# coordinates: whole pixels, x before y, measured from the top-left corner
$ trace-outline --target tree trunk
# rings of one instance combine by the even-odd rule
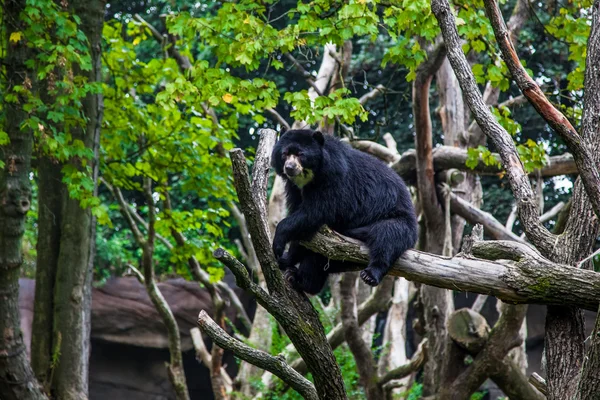
[[[66,186],[62,183],[61,166],[47,156],[40,158],[39,183],[39,201],[40,207],[38,253],[36,276],[36,293],[32,348],[32,361],[38,378],[48,385],[51,392],[59,399],[85,399],[88,395],[89,350],[92,272],[95,238],[95,221],[89,208],[82,208],[78,200],[70,198]],[[92,69],[88,71],[80,70],[76,65],[74,74],[87,78],[88,83],[101,82],[101,40],[105,2],[101,0],[91,1],[75,0],[69,3],[73,13],[81,19],[80,27],[89,40]],[[102,95],[89,93],[82,101],[82,109],[87,121],[85,128],[71,130],[73,138],[81,140],[96,156],[91,160],[93,179],[97,183],[99,138],[103,106]],[[80,161],[73,159],[67,162],[79,169]],[[59,354],[58,362],[52,360]],[[52,382],[47,381],[52,375]]]
[[[7,133],[10,143],[2,146],[0,153],[0,163],[4,166],[0,172],[0,329],[2,340],[0,340],[0,398],[10,400],[45,399],[46,397],[36,379],[27,358],[26,348],[20,326],[20,317],[18,300],[20,268],[22,263],[22,240],[26,215],[30,208],[31,200],[31,188],[29,178],[31,171],[31,157],[33,138],[31,130],[22,130],[20,126],[28,117],[21,107],[28,99],[21,97],[15,102],[3,102],[2,107],[2,129]],[[15,42],[10,40],[11,34],[25,29],[19,17],[25,6],[26,1],[6,0],[2,11],[4,32],[3,42],[6,79],[5,92],[12,93],[14,85],[32,86],[31,79],[35,79],[35,73],[25,67],[25,61],[32,57],[32,52],[28,47],[26,40],[22,39]],[[24,80],[29,80],[29,84],[24,84]]]

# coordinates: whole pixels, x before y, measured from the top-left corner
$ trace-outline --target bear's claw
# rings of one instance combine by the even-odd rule
[[[367,284],[371,286],[376,286],[380,283],[380,279],[377,279],[369,268],[366,269],[361,271],[360,274],[361,279]]]

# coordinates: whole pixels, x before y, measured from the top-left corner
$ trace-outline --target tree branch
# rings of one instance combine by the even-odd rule
[[[478,124],[486,135],[491,139],[498,150],[507,173],[510,184],[518,205],[520,220],[530,242],[549,254],[554,248],[555,238],[539,221],[539,213],[535,196],[518,154],[512,138],[496,120],[484,102],[478,88],[470,66],[463,52],[453,14],[447,0],[431,0],[431,8],[440,26],[448,52],[447,56],[453,68],[469,106]]]
[[[440,146],[433,149],[433,153],[434,170],[436,173],[443,170],[452,169],[456,169],[469,172],[473,172],[482,175],[499,175],[505,170],[495,165],[486,165],[480,157],[477,165],[472,169],[466,166],[468,155],[467,150],[455,147],[447,146]],[[577,174],[577,168],[571,154],[566,153],[561,155],[549,157],[547,165],[542,168],[540,172],[542,177],[549,177],[561,175]],[[408,183],[414,183],[416,180],[416,154],[415,150],[408,150],[401,155],[400,159],[390,166]],[[392,153],[381,153],[381,157],[378,156],[379,153],[371,153],[379,158],[388,157],[392,157]],[[498,154],[492,153],[492,157],[499,158]],[[530,176],[535,176],[535,173],[531,173]],[[367,147],[361,144],[362,147]]]
[[[478,223],[482,225],[487,233],[495,239],[500,240],[505,239],[525,243],[523,239],[507,229],[489,213],[475,207],[470,203],[451,192],[451,210],[465,219],[471,224],[474,225]]]
[[[285,363],[283,357],[274,357],[267,353],[259,350],[254,349],[235,339],[230,336],[213,321],[203,309],[198,316],[198,325],[216,344],[223,348],[231,351],[238,357],[244,360],[260,367],[274,374],[288,384],[306,399],[313,400],[318,400],[319,398],[313,384]]]
[[[568,120],[546,97],[543,92],[523,67],[511,40],[500,10],[495,0],[484,0],[485,7],[503,58],[513,78],[522,92],[536,110],[544,119],[565,142],[573,155],[579,172],[596,215],[600,217],[600,174],[587,141],[582,138]]]
[[[376,86],[376,87],[359,98],[359,103],[364,106],[364,105],[370,101],[375,99],[376,98],[380,96],[378,95],[384,94],[386,90],[385,86],[381,84],[380,84]]]
[[[408,363],[400,366],[394,369],[389,371],[384,375],[380,378],[378,384],[382,386],[388,382],[397,379],[401,379],[418,370],[422,367],[427,359],[427,339],[423,339],[420,343],[415,353]]]
[[[450,258],[442,257],[409,249],[394,265],[388,274],[425,284],[454,290],[488,294],[510,303],[529,303],[570,305],[592,310],[597,310],[600,298],[600,274],[592,271],[577,269],[569,266],[553,263],[540,256],[536,258],[527,257],[517,262],[493,262],[480,259],[456,257]],[[302,242],[305,246],[332,259],[364,265],[368,263],[368,251],[365,245],[355,240],[344,237],[332,231],[326,230],[319,233],[309,242]],[[506,242],[514,244],[514,252],[519,252],[518,242]]]
[[[369,346],[363,339],[356,311],[356,283],[358,275],[357,271],[343,274],[341,285],[341,314],[342,324],[344,328],[344,337],[354,357],[362,386],[363,386],[368,400],[375,400],[383,398],[382,388],[378,384],[376,364]]]

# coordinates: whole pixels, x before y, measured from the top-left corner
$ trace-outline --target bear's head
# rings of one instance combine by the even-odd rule
[[[277,174],[288,179],[301,189],[312,181],[322,165],[323,153],[323,146],[325,142],[325,138],[321,132],[307,129],[308,130],[288,130],[282,135],[274,148],[272,155],[272,164]]]

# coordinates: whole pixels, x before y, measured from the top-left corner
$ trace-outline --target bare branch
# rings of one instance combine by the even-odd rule
[[[201,362],[211,371],[212,357],[207,348],[206,347],[199,328],[195,327],[190,330],[190,334],[194,348],[196,352],[196,359]],[[233,382],[231,378],[225,369],[221,367],[221,378],[223,379],[225,386],[227,392],[231,392]]]
[[[254,200],[254,196],[251,190],[247,167],[245,158],[241,149],[232,149],[230,154],[233,170],[234,180],[241,208],[246,218],[248,229],[263,272],[265,276],[268,287],[271,293],[281,290],[284,284],[282,276],[271,249],[270,237],[267,230],[267,220],[266,212],[261,213],[262,209]]]
[[[341,285],[341,314],[342,324],[344,328],[344,336],[355,360],[361,383],[365,390],[367,399],[372,400],[381,399],[383,395],[381,386],[377,384],[377,373],[375,361],[370,348],[362,337],[362,331],[359,326],[356,311],[356,283],[358,276],[357,272],[343,274]]]
[[[309,84],[319,97],[323,95],[324,88],[319,87],[315,82],[314,76],[303,67],[296,59],[296,58],[289,53],[284,53],[285,57],[293,63],[296,68]]]
[[[543,223],[549,221],[559,214],[561,210],[567,205],[563,202],[559,202],[553,207],[541,216],[540,217],[540,221]]]
[[[433,149],[434,172],[450,169],[456,169],[469,172],[473,172],[482,175],[498,175],[503,173],[503,169],[495,165],[486,165],[480,157],[477,165],[472,169],[466,166],[468,155],[467,150],[455,147],[447,146],[440,146]],[[548,177],[562,175],[577,174],[577,169],[571,154],[566,153],[562,155],[549,157],[548,164],[542,168],[540,172],[542,177]],[[416,182],[416,154],[415,150],[408,150],[402,154],[399,160],[391,166],[406,182],[411,183]],[[493,152],[492,157],[499,158],[497,154]],[[529,176],[535,176],[534,172]]]
[[[519,88],[536,110],[565,142],[574,156],[578,169],[596,215],[600,217],[600,175],[590,147],[585,139],[584,141],[569,121],[546,97],[543,92],[527,72],[521,63],[511,40],[500,10],[495,0],[485,0],[484,4],[504,60],[507,66]]]
[[[423,339],[419,345],[416,352],[411,359],[409,363],[400,366],[392,370],[388,371],[385,375],[381,377],[378,383],[380,386],[384,385],[388,382],[395,379],[400,379],[405,377],[421,368],[424,364],[427,359],[427,339]]]
[[[376,98],[380,96],[378,95],[384,94],[386,89],[384,85],[380,84],[373,89],[365,94],[359,98],[359,103],[364,106],[364,105],[370,101],[375,99]]]
[[[508,230],[497,220],[489,213],[473,206],[472,204],[452,193],[451,195],[451,210],[462,217],[473,225],[478,223],[483,225],[486,232],[495,239],[500,240],[505,239],[525,243],[519,236]]]
[[[382,160],[387,163],[397,163],[400,159],[400,155],[391,151],[385,146],[379,144],[375,142],[366,140],[353,140],[349,142],[351,146],[359,150],[370,154]]]
[[[474,362],[470,365],[454,380],[450,386],[444,388],[440,395],[440,399],[468,398],[485,380],[492,371],[492,366],[505,358],[509,350],[518,344],[515,340],[526,312],[527,307],[523,305],[511,307],[503,313],[491,333],[484,347],[475,358]]]
[[[546,380],[543,378],[538,374],[534,372],[529,378],[529,383],[533,386],[539,391],[546,396],[548,395],[548,391],[547,384]]]
[[[288,384],[306,399],[313,400],[318,400],[319,398],[313,384],[289,366],[282,357],[274,357],[263,351],[254,349],[235,339],[230,336],[213,321],[203,309],[198,316],[198,325],[218,346],[231,351],[238,357],[244,360],[260,367],[274,374]]]
[[[555,238],[543,225],[539,220],[539,214],[536,199],[512,138],[496,120],[484,102],[478,88],[470,66],[463,52],[456,25],[454,16],[447,0],[431,0],[431,8],[438,21],[448,50],[447,56],[453,68],[469,106],[478,124],[486,135],[491,139],[498,150],[519,208],[519,217],[529,240],[539,248],[549,253],[553,250],[555,243]]]
[[[391,134],[392,133],[387,133],[383,135],[383,140],[385,141],[386,145],[390,151],[396,154],[398,154],[397,143]]]
[[[264,111],[266,111],[273,116],[275,120],[287,130],[290,130],[291,128],[289,124],[275,109],[271,108],[268,108]]]
[[[475,301],[472,306],[471,309],[477,313],[481,313],[481,311],[487,300],[489,296],[483,294],[479,294],[475,300]]]
[[[592,310],[597,310],[600,297],[600,274],[586,270],[580,270],[569,266],[553,263],[541,257],[527,257],[518,262],[493,262],[480,259],[463,258],[458,256],[451,258],[442,257],[409,249],[394,265],[388,274],[430,285],[455,290],[494,295],[504,301],[514,303],[530,303],[571,305]],[[310,249],[333,259],[364,265],[368,263],[368,250],[364,244],[331,231],[322,231],[309,242],[303,244]],[[514,252],[519,253],[519,244],[515,242],[505,242],[514,244]],[[539,286],[539,282],[544,282],[543,288]]]
[[[509,215],[506,222],[505,227],[507,230],[512,232],[512,230],[516,221],[517,217],[517,204],[513,203],[510,214]]]
[[[513,97],[497,105],[498,108],[504,107],[511,108],[517,106],[523,105],[527,102],[527,98],[525,96],[521,95],[519,96]]]
[[[270,304],[272,300],[269,295],[257,284],[252,281],[244,265],[241,263],[224,249],[220,248],[214,251],[213,256],[230,269],[236,278],[236,284],[256,296],[258,302],[265,308],[270,309]]]

